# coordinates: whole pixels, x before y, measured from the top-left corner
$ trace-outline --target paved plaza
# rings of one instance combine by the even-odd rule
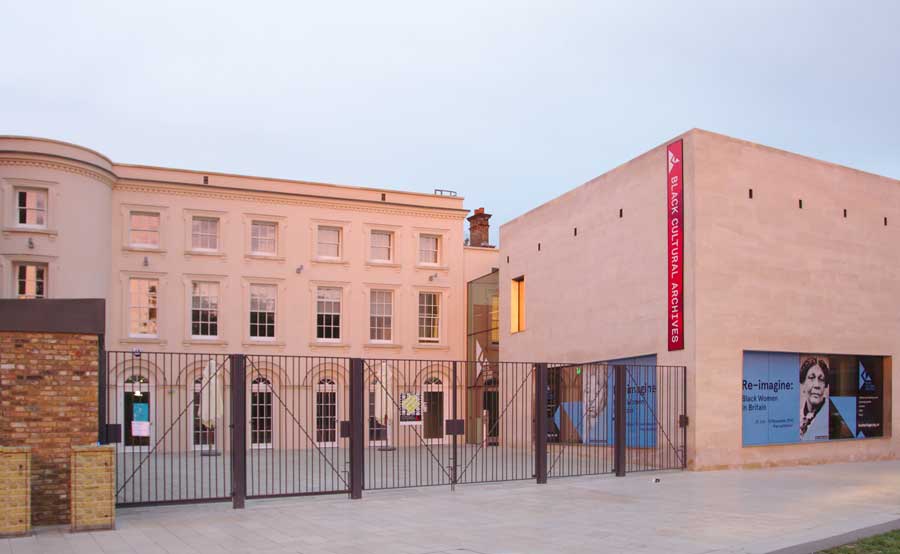
[[[72,534],[61,528],[41,528],[31,537],[0,541],[0,554],[83,552],[198,552],[279,552],[343,554],[512,553],[664,552],[669,553],[765,553],[878,525],[889,527],[900,518],[900,461],[739,471],[643,473],[620,478],[610,476],[555,479],[542,486],[527,482],[459,486],[454,493],[447,487],[368,492],[362,500],[352,502],[342,495],[251,501],[243,511],[232,510],[229,503],[120,509],[115,531]]]

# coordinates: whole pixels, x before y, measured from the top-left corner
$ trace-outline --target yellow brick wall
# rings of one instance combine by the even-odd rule
[[[77,531],[104,529],[113,529],[115,521],[115,488],[114,447],[108,446],[84,446],[72,448],[71,457],[70,499],[71,529]]]
[[[31,501],[30,496],[31,478],[31,456],[30,449],[26,447],[0,447],[0,537],[18,536],[29,534],[31,530]]]

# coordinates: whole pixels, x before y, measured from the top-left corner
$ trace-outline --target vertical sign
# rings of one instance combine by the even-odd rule
[[[668,223],[667,229],[668,275],[668,351],[684,350],[684,319],[683,315],[684,297],[683,289],[684,283],[683,261],[684,243],[683,163],[683,141],[679,140],[667,146],[667,201]]]

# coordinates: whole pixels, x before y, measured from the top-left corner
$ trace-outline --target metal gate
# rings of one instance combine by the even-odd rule
[[[349,359],[340,358],[271,355],[246,355],[246,430],[246,494],[248,498],[257,498],[314,494],[345,493],[349,492],[349,470],[348,438],[340,434],[340,422],[349,420],[348,391]]]
[[[270,355],[107,352],[106,378],[101,380],[101,423],[105,442],[115,444],[117,504],[126,505],[231,500],[240,508],[246,498],[342,493],[358,498],[366,490],[535,479],[540,484],[553,477],[686,468],[686,378],[684,366],[656,366],[379,359]]]
[[[363,363],[366,382],[366,411],[364,488],[368,490],[503,481],[534,478],[534,436],[532,428],[534,395],[534,363],[483,363],[425,360],[367,359]]]
[[[116,467],[116,500],[118,505],[214,501],[231,499],[232,495],[232,460],[229,454],[233,450],[232,415],[227,394],[231,389],[231,357],[223,354],[190,354],[135,352],[107,352],[106,378],[101,380],[101,414],[105,413],[107,421],[102,421],[105,442],[115,445]]]
[[[548,368],[547,388],[548,448],[548,477],[558,477],[614,473],[622,476],[627,472],[686,469],[687,418],[686,413],[686,375],[684,366],[630,365],[613,365],[596,363],[559,365]]]

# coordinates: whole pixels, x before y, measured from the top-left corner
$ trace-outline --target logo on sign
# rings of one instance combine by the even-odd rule
[[[674,165],[680,162],[680,160],[672,151],[668,151],[668,171],[671,172]]]

